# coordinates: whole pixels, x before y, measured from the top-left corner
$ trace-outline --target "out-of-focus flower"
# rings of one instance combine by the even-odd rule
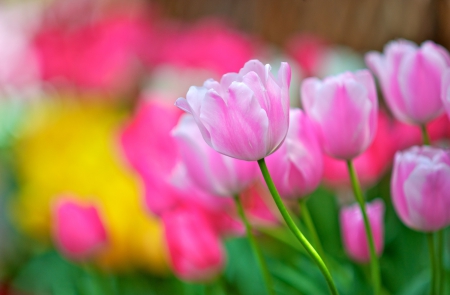
[[[126,166],[121,157],[116,136],[123,119],[123,115],[104,105],[96,104],[47,103],[43,100],[38,107],[27,115],[27,119],[23,123],[15,149],[19,180],[22,185],[18,197],[13,199],[14,220],[25,233],[43,242],[50,242],[52,225],[50,205],[62,194],[70,194],[81,200],[95,196],[94,200],[102,209],[103,222],[108,235],[108,246],[99,255],[97,262],[105,268],[118,269],[137,267],[159,272],[167,272],[167,258],[163,241],[163,232],[160,222],[147,214],[141,203],[141,189],[138,177]]]
[[[97,206],[90,204],[85,205],[71,199],[69,195],[58,200],[53,209],[53,237],[58,247],[63,254],[69,258],[75,260],[87,260],[98,254],[99,250],[107,245],[107,234]]]
[[[284,142],[278,150],[267,158],[267,165],[276,186],[281,196],[285,198],[298,198],[303,197],[312,192],[320,183],[323,171],[323,159],[322,152],[314,126],[308,117],[299,109],[290,109],[290,120],[288,133]]]
[[[341,159],[351,159],[357,156],[367,149],[372,142],[377,128],[377,117],[378,107],[377,96],[374,81],[369,71],[365,70],[361,70],[354,73],[348,72],[335,76],[328,77],[322,81],[316,78],[308,78],[304,80],[301,90],[302,103],[308,116],[316,123],[326,153],[333,157]]]
[[[419,49],[416,44],[405,40],[390,41],[384,48],[384,55],[374,52],[369,52],[366,56],[366,63],[377,76],[380,82],[383,93],[387,103],[396,118],[403,122],[417,124],[425,124],[435,118],[443,112],[443,106],[440,96],[442,75],[445,69],[450,66],[450,55],[444,48],[430,41],[424,42]]]
[[[316,36],[312,35],[299,35],[290,39],[287,45],[287,50],[290,55],[296,60],[307,77],[311,76],[315,76],[318,72],[321,63],[324,58],[326,53],[328,49],[326,42],[322,39]]]
[[[148,20],[144,14],[130,13],[125,12],[112,14],[75,28],[68,29],[62,26],[52,26],[44,27],[36,36],[35,45],[42,70],[43,79],[51,82],[58,86],[72,86],[83,90],[98,91],[116,96],[123,96],[134,88],[139,81],[140,63],[144,57],[143,48],[149,47],[148,43],[151,38],[151,27]]]
[[[189,208],[180,209],[169,211],[163,214],[163,220],[165,228],[165,236],[170,255],[171,262],[176,275],[185,280],[198,282],[202,282],[210,280],[217,276],[223,270],[225,263],[225,254],[219,237],[208,221],[202,214],[202,212]]]
[[[234,30],[219,20],[213,19],[205,19],[188,28],[184,25],[179,27],[161,31],[161,44],[159,44],[159,51],[155,52],[154,61],[157,64],[171,64],[175,66],[187,68],[201,68],[210,70],[219,75],[222,75],[228,72],[233,72],[238,71],[243,64],[256,55],[256,47],[253,41],[247,36],[238,31]]]
[[[427,232],[439,230],[450,224],[450,180],[450,158],[448,152],[443,150],[426,146],[420,147],[415,146],[403,152],[398,152],[395,157],[394,166],[391,183],[391,190],[393,205],[398,215],[405,225],[416,230]]]
[[[256,180],[257,175],[257,170],[256,163],[234,159],[220,154],[205,143],[194,119],[191,115],[185,114],[180,120],[177,126],[173,129],[172,133],[176,140],[181,154],[181,157],[186,168],[189,176],[197,186],[213,195],[226,196],[231,197],[238,194]]]
[[[0,69],[0,90],[7,89],[12,87],[21,89],[33,86],[37,83],[40,77],[40,70],[38,64],[38,60],[35,51],[31,45],[34,32],[40,17],[40,9],[38,5],[26,4],[9,4],[2,3],[0,6],[0,45],[0,58],[2,62]]]
[[[289,126],[289,89],[291,72],[288,64],[283,62],[278,73],[278,78],[273,77],[270,71],[270,65],[265,66],[257,60],[253,60],[246,63],[239,73],[229,73],[224,75],[220,82],[212,80],[207,80],[202,87],[191,87],[185,98],[179,98],[176,103],[179,108],[193,115],[205,141],[215,150],[225,155],[242,160],[253,161],[261,159],[274,152],[283,142]]]
[[[359,205],[355,204],[347,207],[341,208],[340,215],[341,233],[344,246],[349,256],[356,261],[363,263],[370,261],[370,252],[365,230],[363,217]],[[383,220],[385,208],[382,199],[377,199],[370,203],[366,203],[366,208],[368,217],[374,240],[375,250],[379,257],[383,251],[384,245],[384,224]]]

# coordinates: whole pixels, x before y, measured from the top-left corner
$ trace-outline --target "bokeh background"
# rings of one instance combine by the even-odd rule
[[[184,96],[191,85],[200,85],[208,78],[219,79],[224,73],[238,71],[247,60],[257,58],[278,68],[280,61],[289,61],[293,70],[291,105],[299,107],[299,87],[303,78],[311,76],[322,77],[344,71],[365,68],[363,54],[370,50],[380,51],[389,40],[404,38],[419,43],[430,39],[449,49],[450,45],[450,1],[444,0],[276,0],[148,0],[12,0],[0,2],[0,294],[168,294],[263,294],[261,279],[250,249],[241,233],[223,239],[227,261],[220,284],[189,283],[179,279],[173,272],[161,219],[147,208],[146,200],[159,195],[148,188],[145,174],[137,163],[152,163],[165,148],[156,135],[163,120],[151,106],[156,102],[174,123],[180,114],[172,105],[178,97]],[[382,277],[386,294],[423,295],[428,289],[429,274],[425,238],[400,224],[391,206],[389,192],[389,173],[395,151],[420,143],[420,131],[394,121],[384,108],[379,138],[359,165],[367,198],[383,198],[386,204],[385,252],[381,260]],[[290,235],[281,227],[264,187],[258,187],[248,196],[247,207],[259,229],[258,238],[263,245],[279,294],[326,294],[327,290],[321,275]],[[311,210],[341,294],[368,294],[370,287],[367,265],[360,265],[348,259],[342,245],[338,219],[339,207],[352,202],[348,180],[340,166],[328,159],[322,186],[310,197]],[[82,203],[94,203],[100,207],[109,239],[109,245],[88,262],[75,261],[65,256],[55,241],[53,208],[58,200],[67,196]],[[450,123],[444,115],[432,123],[429,130],[433,139],[446,147],[450,136]],[[134,127],[142,142],[143,158],[134,158],[127,152],[123,133]],[[449,250],[445,254],[447,274],[450,269]]]

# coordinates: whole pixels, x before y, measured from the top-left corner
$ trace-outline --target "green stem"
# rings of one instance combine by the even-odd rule
[[[431,269],[431,273],[430,294],[432,295],[436,295],[436,287],[437,271],[436,273],[437,266],[434,237],[433,233],[427,233],[428,246],[429,250],[430,258]]]
[[[330,273],[327,267],[317,252],[304,236],[294,222],[284,204],[272,180],[269,172],[266,165],[264,158],[259,160],[258,159],[258,163],[269,190],[284,220],[294,235],[300,242],[306,250],[310,256],[317,265],[324,276],[326,280],[332,294],[337,295],[338,293],[337,289],[334,283]]]
[[[362,193],[356,173],[353,164],[351,160],[346,161],[350,176],[353,189],[356,198],[361,210],[363,217],[366,234],[369,246],[371,265],[372,282],[374,287],[374,295],[380,295],[381,285],[380,272],[378,260],[376,253],[373,235],[367,214],[365,207],[365,203],[363,198]]]
[[[247,218],[241,202],[239,196],[235,194],[234,198],[238,213],[245,226],[248,239],[250,243],[258,262],[259,266],[261,270],[268,294],[274,295],[273,283],[266,263],[263,256],[260,248],[256,241],[250,224]]]
[[[423,144],[426,145],[430,145],[430,138],[426,128],[426,125],[420,125],[422,136]]]
[[[437,267],[439,278],[438,290],[438,294],[443,294],[444,292],[443,291],[445,279],[445,271],[443,266],[444,256],[443,257],[444,249],[444,229],[443,229],[437,232],[437,261]]]
[[[318,252],[323,259],[326,264],[326,259],[320,239],[318,235],[312,219],[309,211],[307,207],[307,200],[308,199],[304,198],[303,199],[299,199],[299,203],[301,212],[301,217],[305,223],[312,238],[314,245],[318,251]]]

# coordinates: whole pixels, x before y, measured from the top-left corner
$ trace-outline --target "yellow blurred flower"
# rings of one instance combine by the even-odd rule
[[[97,261],[104,267],[114,269],[125,269],[138,266],[154,272],[164,272],[168,269],[167,256],[163,236],[163,229],[159,220],[147,214],[141,200],[142,186],[138,177],[127,165],[123,156],[117,139],[124,117],[120,112],[105,105],[83,102],[66,101],[48,102],[40,104],[30,112],[20,131],[20,137],[15,149],[19,176],[20,192],[13,205],[14,219],[26,233],[44,242],[49,242],[51,237],[51,219],[50,208],[55,199],[62,194],[69,193],[83,199],[94,200],[100,206],[111,244]]]

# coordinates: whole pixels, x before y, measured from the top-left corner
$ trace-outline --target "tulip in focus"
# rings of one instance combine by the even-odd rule
[[[171,263],[175,274],[182,279],[189,281],[200,282],[208,281],[214,278],[223,270],[225,262],[225,254],[219,237],[206,218],[202,215],[201,211],[189,208],[180,208],[163,214],[163,220],[165,227],[165,235]]]
[[[54,222],[54,238],[58,247],[65,256],[74,260],[84,260],[90,258],[107,243],[107,234],[100,215],[95,205],[84,205],[67,197],[57,202],[53,212]]]
[[[185,98],[179,98],[176,102],[176,106],[193,115],[205,141],[215,150],[225,155],[242,160],[253,161],[259,160],[273,153],[283,142],[289,126],[289,90],[291,71],[288,63],[282,63],[276,79],[270,72],[270,65],[264,66],[259,60],[251,60],[245,64],[239,73],[229,73],[224,75],[219,83],[211,79],[206,81],[202,87],[191,86]]]
[[[298,198],[306,196],[314,190],[320,183],[323,171],[323,159],[321,147],[320,147],[316,132],[312,123],[306,115],[299,109],[290,109],[290,125],[288,133],[284,142],[280,148],[266,159],[267,165],[276,186],[281,196],[285,198]]]
[[[197,186],[213,195],[226,196],[233,196],[239,193],[254,182],[257,176],[257,167],[254,162],[243,161],[231,158],[218,153],[205,143],[193,117],[186,113],[181,119],[179,123],[172,133],[176,140],[181,154],[182,159],[190,177]]]
[[[436,231],[450,225],[450,158],[449,153],[440,149],[426,146],[420,147],[415,146],[403,152],[397,152],[395,159],[393,172],[391,182],[391,190],[393,205],[398,215],[404,224],[413,229],[425,232]]]
[[[328,77],[322,81],[316,78],[309,78],[304,80],[301,90],[302,102],[307,114],[317,126],[325,152],[331,156],[337,158],[347,160],[354,158],[366,150],[373,140],[377,129],[377,119],[378,105],[375,85],[372,76],[368,70],[362,70],[353,73],[348,72],[335,76]]]
[[[357,204],[355,204],[341,209],[340,216],[341,232],[344,246],[349,256],[356,261],[362,263],[370,262],[370,255],[368,243],[364,225],[363,215],[362,215],[361,210]],[[380,256],[383,250],[384,244],[384,229],[383,218],[385,209],[383,201],[378,199],[366,204],[366,208],[369,221],[373,234],[375,246],[375,250],[378,256]]]
[[[444,70],[450,67],[450,55],[444,48],[430,41],[426,41],[419,47],[412,42],[404,40],[390,41],[384,48],[384,54],[373,52],[369,52],[366,56],[366,63],[379,79],[384,96],[389,107],[396,118],[402,122],[423,125],[435,118],[443,112],[443,107],[440,95],[441,87],[441,81]]]

